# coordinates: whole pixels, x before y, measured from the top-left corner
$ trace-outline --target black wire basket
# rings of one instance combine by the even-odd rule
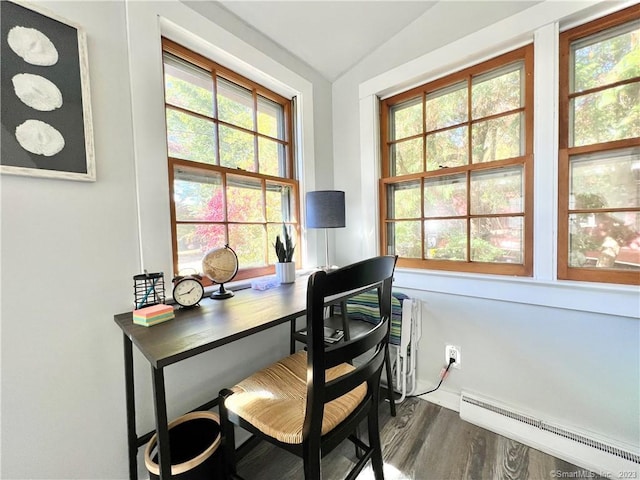
[[[145,273],[133,276],[134,284],[134,305],[135,309],[139,309],[145,307],[163,303],[165,302],[165,294],[164,277],[162,272],[154,273]]]

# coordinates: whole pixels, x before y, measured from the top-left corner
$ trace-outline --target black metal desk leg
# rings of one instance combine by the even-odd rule
[[[124,334],[124,355],[125,377],[127,424],[128,453],[129,459],[129,476],[130,480],[138,480],[137,463],[137,455],[138,449],[136,428],[135,397],[133,364],[132,343],[128,336]]]
[[[163,368],[157,369],[152,366],[152,370],[154,397],[154,402],[156,418],[157,447],[158,455],[158,461],[160,476],[160,480],[169,480],[171,477],[171,466],[168,427],[165,390]]]
[[[294,337],[295,337],[296,327],[296,318],[295,318],[290,321],[290,354],[294,354],[295,353],[296,341]]]

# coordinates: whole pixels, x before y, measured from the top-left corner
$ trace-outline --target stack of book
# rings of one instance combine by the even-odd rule
[[[136,324],[148,327],[161,323],[174,318],[174,310],[172,306],[163,304],[158,304],[151,306],[142,308],[133,311],[133,322]]]
[[[336,329],[328,327],[324,327],[324,341],[331,344],[336,343],[341,340],[344,336],[344,332],[340,329]],[[298,331],[297,333],[306,336],[307,332],[305,327],[304,329]]]

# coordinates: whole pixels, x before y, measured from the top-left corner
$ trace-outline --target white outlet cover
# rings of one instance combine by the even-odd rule
[[[452,355],[456,358],[456,362],[451,366],[454,368],[461,368],[461,350],[459,346],[453,345],[446,345],[445,352],[445,365],[449,365],[449,360],[452,356],[450,352],[454,349],[457,353],[457,355]]]

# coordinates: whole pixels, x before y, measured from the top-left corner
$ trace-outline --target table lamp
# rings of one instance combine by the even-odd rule
[[[323,228],[325,233],[325,241],[326,257],[325,270],[331,270],[331,266],[329,260],[328,228],[340,228],[345,227],[345,192],[341,191],[326,190],[324,191],[317,191],[307,192],[306,197],[306,224],[307,228]]]

